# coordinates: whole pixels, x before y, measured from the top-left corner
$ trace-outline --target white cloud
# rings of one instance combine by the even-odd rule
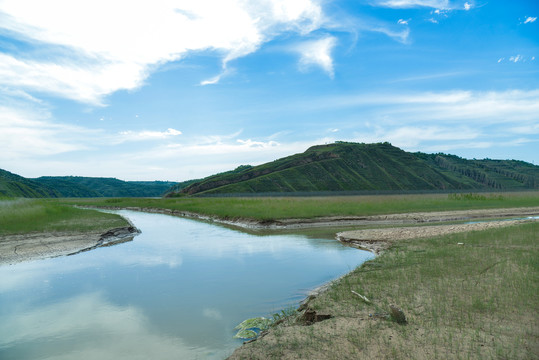
[[[210,85],[217,84],[220,80],[222,76],[223,75],[218,75],[216,76],[206,80],[201,81],[200,84],[200,85],[204,86],[206,85]]]
[[[410,20],[411,19],[406,20],[402,19],[399,19],[397,23],[400,24],[404,25],[408,25],[408,24]]]
[[[280,144],[274,141],[265,142],[259,141],[254,141],[250,139],[244,140],[239,139],[236,141],[240,144],[244,145],[249,148],[262,148],[275,147],[279,145]]]
[[[449,0],[378,0],[376,1],[372,1],[373,5],[392,8],[407,8],[424,7],[428,7],[440,9],[445,9],[449,7]]]
[[[304,35],[320,27],[323,22],[322,10],[316,0],[263,0],[252,3],[236,0],[186,0],[178,3],[168,0],[145,2],[122,0],[111,2],[106,0],[78,1],[61,0],[39,1],[3,0],[0,15],[0,28],[11,32],[21,40],[40,47],[41,59],[31,58],[31,52],[19,57],[0,52],[0,82],[17,88],[48,93],[92,104],[102,104],[104,96],[121,89],[134,89],[141,86],[154,67],[167,62],[178,60],[191,51],[211,50],[221,55],[225,70],[227,62],[255,51],[265,42],[284,32],[294,32]]]
[[[102,105],[101,98],[105,95],[121,89],[133,89],[141,85],[143,80],[147,75],[147,68],[138,64],[123,62],[116,62],[112,63],[104,60],[95,61],[91,64],[82,65],[73,63],[51,62],[50,63],[30,60],[17,59],[13,56],[0,53],[0,83],[16,88],[52,94],[74,100]]]
[[[439,23],[438,20],[437,20],[433,18],[430,18],[426,20],[432,23],[437,24]]]
[[[163,139],[168,138],[172,136],[177,136],[182,134],[182,132],[172,128],[169,128],[165,131],[144,131],[136,132],[128,130],[129,131],[123,131],[119,133],[121,136],[119,140],[124,141],[142,140]]]
[[[326,37],[316,40],[309,41],[301,43],[295,46],[294,50],[300,54],[299,64],[301,69],[305,70],[309,69],[313,65],[322,68],[332,79],[334,75],[334,69],[333,60],[330,53],[336,44],[336,38],[327,35]]]
[[[537,17],[527,17],[524,21],[523,23],[525,24],[530,23],[532,23],[536,21],[537,19]]]
[[[469,10],[472,8],[472,4],[471,4],[467,2],[465,2],[464,5],[464,10],[468,11]]]
[[[509,61],[511,61],[515,63],[516,63],[523,60],[522,56],[521,55],[517,55],[515,56],[511,56],[509,59]]]

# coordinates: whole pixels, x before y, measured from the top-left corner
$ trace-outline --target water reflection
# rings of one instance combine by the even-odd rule
[[[106,300],[103,294],[95,293],[86,293],[60,302],[26,310],[22,307],[3,317],[0,327],[0,336],[3,348],[11,348],[13,351],[2,353],[2,359],[41,359],[148,359],[152,358],[173,359],[187,359],[205,355],[211,355],[211,351],[203,348],[194,348],[185,344],[181,339],[160,333],[150,326],[150,322],[139,308],[132,306],[117,306]]]
[[[298,302],[308,290],[349,271],[373,255],[368,253],[344,247],[334,240],[309,239],[301,236],[255,236],[209,224],[164,215],[119,211],[144,232],[131,242],[70,256],[0,267],[0,359],[143,358],[167,359],[224,358],[240,343],[232,338],[234,326],[245,318],[267,314]]]

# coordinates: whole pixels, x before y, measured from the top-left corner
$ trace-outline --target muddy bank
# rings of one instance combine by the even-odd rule
[[[467,224],[436,225],[428,226],[399,227],[376,229],[368,229],[348,231],[337,233],[336,237],[341,242],[358,247],[358,248],[365,249],[377,254],[386,249],[395,241],[407,239],[422,238],[440,236],[455,233],[473,231],[477,231],[495,228],[510,226],[533,221],[538,221],[539,219],[534,218],[519,220],[505,220],[473,223]]]
[[[133,240],[134,236],[140,233],[140,230],[133,226],[110,229],[104,233],[99,232],[83,233],[64,233],[60,232],[38,233],[8,235],[0,236],[0,266],[22,262],[60,256],[73,255],[78,253],[95,249],[99,247],[110,246]]]
[[[91,208],[117,210],[129,210],[165,214],[212,222],[253,230],[278,230],[346,226],[389,225],[428,223],[470,220],[490,218],[499,218],[533,216],[539,215],[539,207],[492,209],[466,210],[437,212],[423,212],[365,216],[336,216],[305,219],[257,220],[249,219],[225,219],[214,216],[203,215],[187,211],[157,208],[133,207],[91,206],[86,207]]]

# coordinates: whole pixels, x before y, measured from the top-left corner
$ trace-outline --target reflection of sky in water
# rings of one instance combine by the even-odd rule
[[[267,315],[284,307],[295,304],[303,298],[307,290],[349,271],[373,255],[346,247],[333,240],[319,240],[296,236],[255,236],[209,224],[163,215],[121,211],[122,215],[129,217],[143,232],[131,242],[70,256],[0,267],[0,359],[127,359],[150,358],[162,359],[223,358],[241,343],[232,339],[234,326],[247,317]]]

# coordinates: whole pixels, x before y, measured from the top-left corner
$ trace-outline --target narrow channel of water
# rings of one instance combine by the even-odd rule
[[[0,360],[49,359],[224,359],[242,342],[233,338],[235,326],[245,318],[268,315],[290,306],[296,306],[310,290],[351,270],[374,255],[370,253],[347,247],[332,239],[312,239],[302,236],[256,236],[206,223],[164,215],[124,211],[116,212],[130,219],[142,232],[134,241],[70,256],[23,263],[9,266],[0,266]]]

